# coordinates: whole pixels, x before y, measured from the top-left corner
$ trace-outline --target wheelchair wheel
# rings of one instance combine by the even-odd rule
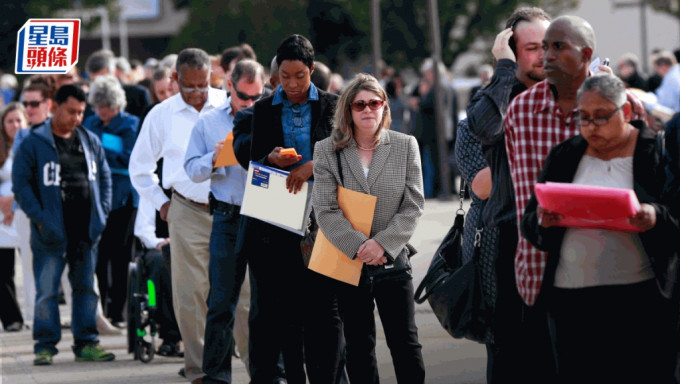
[[[137,350],[138,338],[140,338],[137,333],[137,331],[141,323],[141,312],[139,298],[139,293],[141,293],[141,288],[139,272],[137,267],[137,263],[134,261],[129,263],[128,274],[127,307],[127,331],[128,353],[135,353],[135,359],[138,359]]]

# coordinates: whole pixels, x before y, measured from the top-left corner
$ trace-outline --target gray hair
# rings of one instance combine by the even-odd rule
[[[107,106],[114,109],[124,110],[127,104],[125,93],[117,78],[111,75],[97,77],[90,87],[88,98],[88,103],[95,108],[99,106]]]
[[[91,75],[100,71],[103,69],[108,69],[110,74],[114,74],[115,70],[115,57],[113,53],[109,50],[100,50],[91,54],[88,58],[86,62],[85,66],[87,73]]]
[[[160,62],[158,62],[157,67],[163,67],[174,68],[176,64],[178,55],[173,53],[174,54],[169,54],[162,58]]]
[[[254,60],[249,59],[245,59],[236,63],[234,67],[231,76],[231,80],[234,87],[243,77],[250,83],[254,82],[258,77],[264,85],[265,81],[265,73],[264,68],[261,64]]]
[[[186,48],[179,53],[177,58],[176,65],[176,69],[179,76],[181,76],[181,68],[192,69],[206,70],[210,71],[211,67],[211,60],[209,55],[204,50],[197,48]]]
[[[618,107],[624,104],[627,100],[626,89],[622,80],[616,76],[606,73],[598,73],[598,74],[587,78],[580,87],[577,94],[577,100],[580,100],[584,92],[592,91],[595,92]]]
[[[123,74],[128,75],[131,71],[131,65],[127,58],[123,57],[117,57],[115,60],[115,65],[116,69],[120,70]]]

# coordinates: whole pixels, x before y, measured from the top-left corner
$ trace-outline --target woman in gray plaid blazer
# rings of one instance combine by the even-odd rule
[[[375,78],[366,74],[358,74],[341,95],[336,109],[332,136],[316,143],[314,153],[314,172],[313,207],[319,226],[330,241],[348,257],[360,259],[364,264],[358,287],[338,282],[337,290],[346,341],[347,369],[350,381],[360,383],[379,383],[375,349],[376,331],[373,311],[377,304],[396,374],[398,383],[424,383],[425,371],[414,316],[414,293],[409,258],[416,250],[408,243],[423,211],[424,201],[420,156],[416,140],[411,136],[388,130],[391,122],[386,93]],[[377,202],[370,237],[352,228],[338,207],[337,186],[377,196]]]

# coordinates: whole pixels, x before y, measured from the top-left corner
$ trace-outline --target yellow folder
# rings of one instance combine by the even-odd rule
[[[351,259],[331,243],[319,228],[309,264],[309,269],[343,282],[358,286],[363,263],[359,258]],[[373,220],[377,197],[348,189],[338,186],[337,195],[339,207],[347,220],[351,223],[353,228],[369,236]]]
[[[238,163],[234,153],[233,146],[233,142],[234,138],[233,136],[233,132],[230,131],[225,139],[225,143],[216,160],[214,167],[215,168],[226,166],[236,165]]]

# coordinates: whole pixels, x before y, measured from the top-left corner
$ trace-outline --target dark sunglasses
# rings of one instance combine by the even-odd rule
[[[42,101],[23,101],[22,103],[27,109],[30,105],[30,107],[35,108],[39,107],[40,105],[44,100]]]
[[[234,89],[234,90],[238,98],[242,100],[246,101],[250,100],[255,101],[259,100],[262,96],[262,94],[259,94],[251,96],[243,93],[237,90],[235,86]]]
[[[350,105],[351,109],[355,111],[356,112],[360,112],[364,110],[367,105],[372,111],[375,111],[381,108],[385,104],[385,100],[375,99],[374,99],[367,102],[363,101],[359,101],[353,102]]]

